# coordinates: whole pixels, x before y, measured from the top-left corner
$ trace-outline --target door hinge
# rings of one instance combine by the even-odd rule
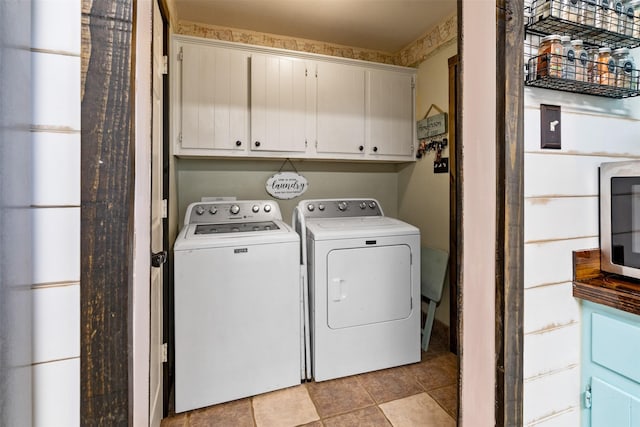
[[[592,406],[592,395],[591,388],[592,387],[588,386],[587,387],[584,394],[584,402],[585,408],[590,409]]]
[[[178,61],[182,61],[183,59],[183,48],[181,47],[178,53],[177,57]]]
[[[178,135],[178,143],[181,144],[182,144],[182,133],[181,131]]]
[[[305,77],[309,76],[308,75],[308,71],[309,70],[305,69]]]
[[[166,363],[168,360],[168,347],[167,343],[163,343],[161,346],[161,361],[162,363]]]
[[[168,201],[167,199],[163,199],[162,202],[162,218],[168,218]]]
[[[162,73],[163,75],[167,75],[168,73],[168,57],[167,55],[163,55]]]

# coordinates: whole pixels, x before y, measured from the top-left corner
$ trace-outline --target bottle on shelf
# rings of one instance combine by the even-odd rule
[[[616,69],[616,65],[614,60],[611,56],[611,49],[607,47],[598,48],[598,52],[593,82],[603,85],[615,85],[615,81],[616,77],[615,73]]]
[[[561,7],[561,13],[560,17],[564,20],[574,22],[578,22],[580,9],[579,5],[580,1],[578,0],[564,0],[564,1]]]
[[[571,36],[561,36],[562,54],[562,71],[561,75],[563,79],[575,80],[576,76],[575,51],[571,43]]]
[[[624,12],[623,16],[624,24],[624,30],[623,34],[632,37],[634,34],[634,25],[635,7],[633,1],[625,1],[623,4]]]
[[[579,23],[591,27],[595,27],[596,23],[596,0],[581,0],[581,6],[579,16]]]
[[[589,58],[586,50],[584,49],[582,40],[575,40],[571,41],[574,52],[575,60],[574,64],[575,70],[575,80],[577,81],[588,82],[588,74],[587,72],[588,68]]]
[[[611,6],[611,0],[598,0],[597,4],[596,13],[596,27],[601,29],[608,30],[610,24],[611,16],[613,13]]]
[[[613,51],[612,54],[616,64],[616,86],[622,88],[636,90],[637,88],[637,69],[636,71],[633,58],[629,53],[629,48],[620,48]]]
[[[624,16],[624,8],[623,4],[621,0],[614,0],[612,6],[613,12],[610,17],[609,26],[608,30],[615,33],[619,33],[623,34],[624,32],[625,17]]]
[[[537,70],[536,74],[537,78],[547,77],[562,78],[562,54],[563,50],[561,42],[561,37],[562,36],[555,34],[542,37],[538,50],[538,55]]]
[[[634,9],[634,14],[632,32],[632,37],[640,39],[640,0],[630,0],[630,4]]]
[[[563,4],[565,0],[536,0],[534,8],[535,14],[535,20],[538,21],[547,17],[551,16],[559,18],[561,17],[561,12],[563,8]]]

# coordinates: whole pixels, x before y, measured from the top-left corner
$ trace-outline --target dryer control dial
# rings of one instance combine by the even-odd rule
[[[252,212],[256,213],[259,212],[260,208],[259,205],[253,205],[252,208]]]
[[[348,205],[347,204],[347,203],[343,201],[338,203],[338,208],[340,211],[344,211],[346,210]]]
[[[318,208],[320,211],[324,211],[325,210],[325,206],[324,204],[320,204],[319,203]]]
[[[313,212],[315,210],[315,206],[312,204],[308,204],[307,207],[308,211]]]
[[[270,212],[272,208],[271,205],[267,204],[266,204],[263,209],[264,209],[264,212],[268,213]]]
[[[369,207],[372,209],[375,209],[377,205],[376,203],[372,201],[372,202],[369,203]]]
[[[236,204],[235,204],[230,207],[230,213],[234,215],[238,214],[240,210],[240,207]]]
[[[366,206],[366,202],[361,202],[359,205],[359,206],[361,209],[365,209],[367,205]]]
[[[215,206],[211,206],[209,210],[209,212],[211,215],[215,215],[217,212],[217,208]]]

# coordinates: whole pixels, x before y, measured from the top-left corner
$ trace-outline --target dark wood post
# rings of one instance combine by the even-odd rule
[[[132,110],[132,70],[133,0],[83,0],[82,33],[83,94],[81,108],[81,375],[80,421],[82,426],[119,425],[130,425],[131,357],[130,316],[132,272],[133,166]]]

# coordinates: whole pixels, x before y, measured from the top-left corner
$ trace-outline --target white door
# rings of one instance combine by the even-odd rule
[[[406,156],[410,159],[413,153],[413,124],[414,120],[413,97],[413,75],[381,70],[370,70],[369,75],[369,107],[368,111],[369,139],[368,152],[373,155],[389,155]]]
[[[317,153],[328,153],[364,154],[365,150],[365,69],[361,67],[325,62],[318,62],[317,69]]]
[[[411,274],[411,248],[406,245],[390,245],[330,250],[327,258],[327,323],[330,329],[348,328],[408,318],[412,311]]]
[[[163,252],[163,121],[163,20],[156,2],[154,0],[152,56],[153,60],[152,77],[152,128],[151,203],[151,250],[153,254]],[[150,379],[149,384],[150,426],[159,426],[163,413],[163,395],[162,391],[163,365],[162,357],[163,329],[163,266],[151,268],[150,291]]]
[[[302,60],[271,55],[253,54],[251,60],[251,151],[272,151],[305,152],[307,137],[306,133],[307,99],[306,87],[307,77],[307,64]]]
[[[182,43],[177,45],[182,55],[180,104],[181,110],[181,148],[222,150],[226,152],[237,151],[246,151],[248,140],[249,107],[248,100],[248,53],[235,50],[189,43]]]

